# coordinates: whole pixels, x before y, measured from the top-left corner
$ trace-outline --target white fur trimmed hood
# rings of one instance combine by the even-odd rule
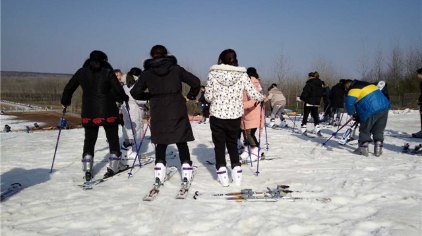
[[[213,65],[210,69],[209,73],[209,77],[211,77],[215,79],[219,84],[226,86],[232,86],[238,82],[242,77],[246,75],[246,68],[244,67],[238,67],[229,65],[221,64],[219,65]]]

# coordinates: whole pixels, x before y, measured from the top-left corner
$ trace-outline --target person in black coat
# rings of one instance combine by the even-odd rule
[[[331,116],[331,106],[329,96],[330,98],[330,87],[327,85],[326,85],[324,81],[322,81],[323,87],[323,92],[322,96],[324,105],[324,111],[323,120],[320,122],[326,122],[328,121],[330,116]]]
[[[417,71],[417,76],[420,80],[419,85],[420,91],[420,95],[418,99],[418,104],[420,109],[420,113],[421,129],[419,132],[415,133],[412,134],[412,137],[417,138],[422,138],[422,68],[419,68]]]
[[[206,100],[204,94],[205,96],[205,86],[201,86],[201,91],[200,96],[198,100],[198,103],[202,112],[203,119],[198,123],[201,123],[206,124],[207,120],[209,117],[210,113],[209,111],[210,105]]]
[[[85,62],[83,66],[74,74],[65,87],[61,99],[61,103],[66,109],[71,103],[72,95],[80,85],[82,88],[82,110],[81,114],[82,120],[82,124],[85,130],[85,136],[82,159],[86,180],[89,181],[92,177],[92,170],[95,144],[98,136],[99,126],[104,127],[109,145],[110,154],[109,163],[105,177],[109,177],[120,170],[128,167],[120,164],[121,156],[118,133],[119,111],[116,102],[122,103],[128,101],[128,97],[116,77],[111,66],[107,61],[107,56],[104,52],[95,50],[90,53],[90,57]]]
[[[169,56],[166,48],[161,45],[157,45],[152,48],[150,54],[152,57],[144,62],[144,72],[140,77],[130,92],[133,98],[137,100],[150,100],[151,130],[151,139],[152,143],[156,144],[156,160],[155,173],[156,181],[163,182],[165,176],[166,154],[166,149],[169,144],[177,144],[182,165],[182,180],[191,181],[192,170],[189,150],[187,142],[195,140],[194,138],[187,111],[186,100],[182,93],[182,81],[191,87],[189,92],[187,98],[195,101],[200,89],[200,80],[195,76],[178,65],[175,56]],[[144,91],[148,88],[148,92]]]
[[[340,123],[340,116],[344,108],[345,96],[344,80],[342,78],[338,83],[331,88],[330,95],[329,100],[330,98],[331,110],[331,120],[335,119],[334,124],[335,125],[339,125]],[[334,113],[336,117],[334,118]]]
[[[321,135],[320,132],[318,108],[319,108],[323,94],[323,84],[319,77],[319,72],[310,72],[308,75],[309,79],[308,79],[304,88],[300,96],[300,100],[304,102],[304,114],[301,126],[301,130],[302,134],[306,135],[307,129],[307,120],[310,113],[314,121],[315,131],[316,135]]]

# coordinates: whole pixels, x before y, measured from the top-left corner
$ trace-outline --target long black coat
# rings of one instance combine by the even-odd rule
[[[83,90],[82,101],[82,110],[81,114],[83,127],[96,126],[117,125],[119,120],[119,111],[116,102],[128,101],[128,98],[112,70],[108,68],[103,68],[95,72],[87,68],[81,68],[74,74],[65,87],[63,92],[61,101],[62,105],[67,106],[71,105],[71,99],[73,94],[80,84]]]
[[[344,108],[345,96],[345,91],[343,83],[337,83],[336,85],[332,87],[330,94],[330,99],[331,107],[334,108]]]
[[[312,78],[307,81],[305,86],[303,89],[300,99],[308,104],[315,105],[320,105],[322,96],[323,96],[323,92],[322,81],[318,78]]]
[[[169,144],[193,141],[194,137],[187,113],[186,101],[182,93],[182,82],[186,83],[191,87],[187,97],[194,101],[200,89],[200,80],[195,76],[178,65],[176,58],[172,56],[153,60],[151,59],[145,61],[144,66],[145,71],[140,77],[137,82],[131,90],[131,94],[135,100],[150,100],[151,124],[151,138],[153,143],[158,144]],[[148,88],[148,92],[144,91]]]

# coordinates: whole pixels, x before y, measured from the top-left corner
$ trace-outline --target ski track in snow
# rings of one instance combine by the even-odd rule
[[[357,145],[338,146],[336,138],[328,142],[326,147],[320,144],[333,132],[334,128],[322,130],[326,137],[309,139],[292,134],[291,129],[276,130],[268,129],[269,150],[265,152],[267,157],[276,159],[260,162],[260,175],[255,176],[256,162],[252,167],[243,164],[243,179],[242,186],[221,187],[217,181],[214,167],[205,161],[215,162],[209,124],[192,124],[196,140],[189,144],[193,161],[199,168],[187,200],[175,200],[180,184],[180,174],[176,174],[160,191],[158,198],[151,202],[143,202],[142,198],[153,185],[153,164],[134,169],[132,178],[128,178],[126,173],[116,176],[91,190],[84,191],[78,185],[83,183],[80,158],[83,144],[83,129],[62,130],[53,175],[49,173],[58,131],[26,133],[19,132],[1,133],[1,187],[2,193],[11,183],[20,182],[25,187],[22,191],[1,204],[1,235],[266,235],[422,235],[422,177],[421,156],[401,153],[401,147],[407,141],[413,146],[422,142],[417,139],[405,139],[388,135],[404,135],[418,131],[420,123],[418,111],[390,111],[384,153],[379,159],[371,154],[368,158],[350,153]],[[196,200],[192,198],[194,192],[224,192],[239,191],[242,187],[261,191],[278,184],[288,184],[291,190],[303,191],[291,193],[295,197],[302,197],[311,199],[293,201],[283,200],[274,203],[262,202],[243,202],[219,200]],[[96,146],[94,169],[97,177],[101,177],[106,171],[108,148],[104,132],[101,128]],[[141,152],[153,155],[154,147],[147,138]],[[168,165],[180,166],[178,159],[169,154]],[[331,202],[324,203],[311,198],[331,197]],[[167,149],[178,155],[175,144]],[[9,118],[1,115],[2,124]],[[265,144],[264,132],[260,140]],[[309,131],[313,128],[313,124],[308,124]],[[374,152],[371,144],[369,152]]]

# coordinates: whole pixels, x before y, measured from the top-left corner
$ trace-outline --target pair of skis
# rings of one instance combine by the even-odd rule
[[[177,172],[178,174],[178,169],[173,166],[166,169],[166,175],[163,182],[161,182],[157,177],[154,184],[150,191],[144,196],[143,201],[152,201],[156,199],[159,194],[161,188],[164,186],[165,182],[169,181]],[[190,181],[189,181],[185,178],[182,182],[177,194],[175,198],[178,199],[186,199],[193,180],[198,168],[195,166],[194,168],[193,166],[192,177]]]
[[[290,190],[288,185],[277,185],[276,189],[272,189],[268,187],[266,191],[257,192],[251,189],[243,189],[239,192],[221,193],[211,193],[195,191],[194,200],[224,200],[242,202],[276,202],[280,200],[287,200],[291,201],[302,200],[313,200],[325,203],[331,202],[331,198],[316,198],[294,197],[290,195],[293,193],[302,191],[296,191]]]
[[[22,190],[23,188],[22,184],[18,183],[12,183],[5,191],[1,193],[1,202],[2,202],[8,199]]]
[[[95,186],[102,183],[115,176],[117,176],[131,169],[128,165],[127,168],[120,170],[117,173],[110,177],[106,178],[93,179],[89,181],[85,181],[82,185],[78,185],[81,186],[83,190],[90,190],[94,188],[94,186]],[[154,162],[155,158],[151,157],[147,157],[145,158],[141,158],[141,167],[142,167],[149,164]]]

